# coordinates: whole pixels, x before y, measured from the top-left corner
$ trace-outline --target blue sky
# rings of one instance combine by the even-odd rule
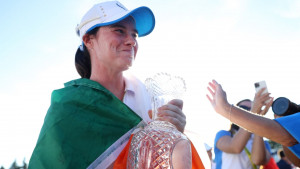
[[[253,99],[255,90],[253,83],[262,80],[266,80],[269,90],[275,98],[284,96],[299,104],[300,100],[298,83],[300,52],[300,0],[294,0],[267,0],[263,1],[237,0],[191,0],[187,1],[177,0],[127,0],[120,2],[130,9],[139,6],[149,6],[153,11],[156,18],[156,27],[151,35],[139,39],[139,49],[137,58],[131,71],[143,80],[145,78],[157,72],[168,72],[182,76],[186,81],[188,90],[185,98],[184,111],[187,116],[187,129],[195,132],[201,136],[203,141],[212,145],[215,133],[220,129],[226,129],[230,123],[214,112],[206,98],[206,87],[209,80],[215,79],[222,84],[228,95],[229,102],[234,103],[245,98]],[[50,98],[52,90],[63,87],[63,83],[79,77],[76,72],[74,64],[74,55],[80,41],[75,32],[75,27],[83,15],[93,4],[102,1],[84,1],[74,0],[59,1],[55,0],[51,1],[40,0],[20,1],[0,1],[0,8],[1,13],[0,72],[1,81],[0,88],[0,164],[7,168],[16,159],[20,164],[24,158],[28,161],[37,139],[45,115],[50,103]],[[272,110],[268,116],[272,118]]]

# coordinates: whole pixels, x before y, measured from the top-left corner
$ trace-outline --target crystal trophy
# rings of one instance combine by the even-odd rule
[[[160,73],[150,78],[146,79],[145,84],[147,89],[151,96],[152,104],[152,121],[144,128],[135,133],[131,141],[127,162],[127,169],[190,169],[192,166],[191,143],[185,135],[178,131],[174,125],[166,121],[161,121],[157,120],[157,109],[166,104],[173,99],[180,99],[186,90],[185,81],[180,77],[176,76],[172,76],[166,73]]]

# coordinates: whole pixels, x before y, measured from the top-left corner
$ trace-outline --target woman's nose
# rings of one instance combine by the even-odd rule
[[[137,45],[136,38],[130,35],[128,35],[126,39],[126,45],[128,45],[133,46],[133,47]]]

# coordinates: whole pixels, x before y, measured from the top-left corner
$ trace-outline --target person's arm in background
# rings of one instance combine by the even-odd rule
[[[251,159],[254,164],[258,165],[262,165],[267,164],[271,157],[271,156],[268,150],[266,149],[265,144],[263,138],[255,134],[254,136],[252,148],[251,153]]]
[[[227,135],[222,137],[218,140],[216,144],[217,148],[224,152],[228,153],[237,154],[242,152],[248,141],[251,135],[252,134],[242,128],[241,127],[233,137]]]
[[[258,165],[262,165],[267,164],[271,157],[271,156],[268,150],[266,149],[263,137],[261,137],[256,134],[254,134],[254,136],[251,153],[251,159],[254,164]],[[271,93],[266,93],[262,94],[265,89],[262,89],[256,93],[253,101],[252,106],[250,111],[259,115],[265,115],[268,111],[272,104],[273,100],[274,99],[269,96],[270,94]]]
[[[215,110],[218,113],[232,122],[258,135],[262,137],[265,137],[278,143],[288,147],[295,145],[298,143],[296,139],[285,130],[280,124],[275,121],[255,114],[241,109],[237,107],[230,105],[227,100],[226,94],[223,90],[220,84],[215,81],[209,83],[210,87],[208,89],[213,97],[211,98],[207,96]]]
[[[292,152],[289,148],[283,145],[282,145],[285,156],[287,157],[290,162],[291,162],[296,166],[300,167],[300,159],[293,153]],[[275,114],[274,115],[275,120],[277,118],[279,118],[283,116],[279,116]]]
[[[281,146],[283,147],[283,151],[284,151],[286,157],[288,157],[288,158],[295,166],[300,167],[300,159],[293,153],[285,146]]]
[[[207,95],[207,97],[211,103],[217,113],[230,120],[234,123],[245,128],[250,131],[262,137],[265,137],[278,143],[288,147],[293,145],[299,144],[297,140],[286,130],[278,123],[276,121],[250,113],[239,108],[233,106],[228,103],[225,91],[221,88],[223,87],[214,80],[209,83],[208,89],[212,97],[212,98]],[[298,157],[295,165],[299,164],[300,159]]]

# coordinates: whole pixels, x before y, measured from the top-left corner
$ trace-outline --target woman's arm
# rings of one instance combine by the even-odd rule
[[[232,112],[231,110],[231,112],[226,111],[226,108],[222,111],[222,114],[229,116],[231,116],[231,121],[236,124],[262,137],[265,137],[276,142],[285,146],[292,146],[296,144],[297,144],[297,140],[288,133],[280,124],[275,121],[255,114],[247,112],[236,107],[232,106]],[[225,106],[229,108],[231,105],[230,106],[229,104]]]
[[[228,136],[224,136],[219,139],[216,144],[217,148],[224,152],[228,153],[237,154],[242,152],[248,141],[251,135],[252,134],[243,129],[239,129],[237,133],[232,137],[227,135]]]
[[[251,158],[252,162],[256,165],[262,165],[267,164],[271,157],[270,153],[268,151],[265,146],[265,144],[263,138],[255,134],[254,137],[251,153]]]
[[[290,151],[287,147],[283,146],[283,149],[286,156],[295,166],[300,167],[300,160],[295,154]]]
[[[263,165],[268,163],[271,157],[271,156],[268,150],[266,149],[264,140],[262,139],[264,138],[257,135],[255,133],[254,136],[251,153],[252,162],[257,165]],[[270,98],[270,93],[264,93],[263,95],[263,91],[266,89],[264,88],[262,89],[256,93],[254,99],[252,103],[251,109],[250,111],[256,114],[260,115],[264,115],[267,113],[273,102],[273,98],[271,96]]]

